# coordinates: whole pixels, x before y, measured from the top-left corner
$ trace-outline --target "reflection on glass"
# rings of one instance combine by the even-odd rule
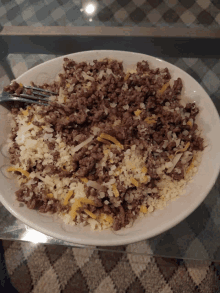
[[[94,13],[96,9],[96,7],[94,3],[90,3],[86,5],[84,9],[85,9],[85,13],[89,14],[90,15],[94,14]]]
[[[45,235],[35,230],[29,229],[25,231],[21,238],[21,240],[28,241],[29,241],[35,244],[40,243],[46,243],[48,239],[49,238]]]
[[[94,1],[84,1],[86,0],[82,1],[82,6],[81,13],[82,11],[84,15],[87,19],[87,21],[92,22],[93,20],[93,18],[97,12],[98,5],[97,1],[93,0]],[[87,18],[88,17],[90,18]]]

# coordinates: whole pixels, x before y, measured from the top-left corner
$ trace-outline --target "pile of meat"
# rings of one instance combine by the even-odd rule
[[[117,168],[123,160],[125,152],[135,145],[137,153],[146,157],[145,163],[147,175],[150,179],[137,185],[126,186],[117,178],[115,185],[119,194],[118,198],[119,205],[112,200],[105,185],[101,190],[85,185],[86,197],[93,197],[95,205],[84,204],[76,211],[81,216],[77,221],[86,221],[87,218],[82,216],[86,210],[96,215],[104,213],[112,217],[114,230],[118,230],[124,227],[137,218],[140,212],[140,207],[144,205],[148,208],[146,197],[159,198],[160,194],[156,191],[158,182],[162,179],[161,174],[165,174],[174,180],[179,181],[184,179],[186,171],[193,159],[193,153],[204,150],[203,139],[200,137],[195,119],[200,109],[193,103],[188,103],[184,106],[180,99],[183,85],[180,78],[174,81],[172,86],[171,76],[168,69],[151,69],[147,61],[138,62],[136,70],[125,73],[122,62],[107,59],[100,61],[95,60],[92,65],[85,62],[79,63],[64,57],[63,72],[60,76],[60,81],[52,84],[44,84],[38,87],[56,92],[58,96],[52,97],[49,106],[37,106],[33,105],[28,116],[28,121],[39,127],[38,138],[44,134],[43,127],[48,125],[54,130],[53,134],[54,138],[59,134],[64,144],[75,147],[93,135],[94,139],[83,147],[73,155],[69,163],[71,168],[63,168],[55,166],[55,163],[48,166],[43,165],[41,161],[32,162],[31,157],[26,170],[30,173],[36,171],[43,172],[47,167],[49,175],[56,174],[63,178],[74,178],[74,180],[85,178],[90,181],[94,181],[101,185],[111,180],[110,169],[108,165],[103,166],[99,165],[104,156],[104,148],[112,144],[109,140],[97,140],[101,133],[109,135],[123,146],[123,150],[117,147],[113,147],[114,163]],[[63,205],[59,199],[46,197],[48,191],[42,189],[40,193],[34,191],[41,179],[35,177],[35,183],[29,186],[24,183],[16,194],[18,200],[26,203],[29,208],[36,208],[43,212],[70,212],[71,204]],[[12,129],[11,138],[13,144],[10,149],[11,165],[19,164],[20,147],[16,141],[18,125]],[[20,95],[24,90],[21,84],[14,82],[3,90]],[[48,147],[56,162],[62,154],[56,150],[56,142],[48,142]],[[184,151],[188,153],[188,160],[179,159],[173,170],[169,164],[176,155],[182,152],[184,159]],[[26,106],[20,105],[12,108],[13,117],[17,117]],[[144,193],[131,201],[128,200],[130,194],[141,192],[146,189],[151,190],[148,194]],[[44,118],[43,122],[33,121],[34,113]],[[161,164],[168,166],[158,173]]]

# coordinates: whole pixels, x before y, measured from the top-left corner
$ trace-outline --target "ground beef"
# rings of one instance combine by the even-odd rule
[[[138,199],[131,199],[133,192],[143,191],[147,188],[151,189],[156,188],[162,177],[156,170],[163,163],[170,162],[179,150],[189,143],[188,151],[193,152],[204,150],[204,142],[197,132],[198,128],[195,120],[200,109],[193,103],[188,103],[184,108],[179,101],[183,85],[181,78],[176,79],[172,87],[170,83],[171,76],[168,69],[151,69],[147,61],[137,62],[137,72],[125,74],[122,62],[107,59],[100,61],[95,60],[93,64],[79,63],[64,57],[63,73],[59,75],[61,81],[50,84],[34,85],[57,93],[66,101],[61,102],[57,100],[52,102],[47,106],[38,107],[28,115],[27,122],[39,128],[35,138],[40,139],[46,134],[45,142],[48,148],[48,152],[53,159],[52,163],[44,164],[42,159],[32,161],[31,157],[27,162],[26,171],[31,172],[38,172],[47,176],[57,176],[62,180],[69,179],[80,180],[85,177],[101,185],[110,181],[112,177],[109,161],[103,165],[99,165],[104,156],[103,149],[105,145],[112,145],[112,141],[96,141],[101,132],[110,135],[117,139],[124,149],[110,148],[116,170],[124,158],[124,153],[135,145],[138,153],[142,156],[148,152],[145,164],[150,181],[146,183],[142,182],[139,187],[127,187],[117,178],[115,184],[119,193],[118,199],[109,195],[106,185],[100,190],[85,186],[85,191],[87,198],[93,198],[94,205],[85,204],[76,211],[80,214],[80,221],[83,221],[86,209],[97,215],[105,213],[114,217],[113,229],[117,231],[135,220],[139,214],[140,206],[146,203],[146,197],[159,198],[159,193],[153,192],[146,195],[140,195]],[[39,179],[35,179],[36,183],[27,188],[24,183],[16,193],[17,200],[23,202],[31,209],[38,209],[43,213],[68,212],[71,208],[70,204],[64,205],[57,199],[48,197],[49,190],[38,190]],[[94,135],[94,140],[71,155],[70,164],[59,166],[57,164],[63,155],[59,148],[58,136],[65,145],[73,148],[86,140],[90,135]],[[11,133],[12,145],[9,150],[12,165],[20,164],[20,147],[16,141],[19,126],[15,119],[15,125]],[[166,174],[177,181],[184,179],[184,166],[179,161],[172,172]],[[11,85],[5,87],[4,90],[10,93],[20,95],[24,90],[23,86],[14,81]],[[15,107],[11,110],[14,118],[22,113],[19,107]],[[44,132],[45,125],[49,127],[51,132]],[[39,115],[42,119],[35,119],[35,114]],[[98,128],[98,132],[94,134],[94,127]],[[31,89],[25,92],[31,94]]]
[[[120,223],[120,218],[115,217],[114,219],[113,226],[113,230],[117,231],[121,229],[122,225],[121,221]]]

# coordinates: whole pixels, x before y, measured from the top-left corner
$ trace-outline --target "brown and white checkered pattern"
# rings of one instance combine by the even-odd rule
[[[14,287],[21,293],[27,293],[31,292],[36,293],[65,293],[69,292],[74,293],[88,292],[95,293],[145,293],[151,293],[155,292],[162,293],[172,293],[195,292],[206,293],[219,292],[220,285],[219,278],[219,264],[208,261],[202,261],[182,260],[167,258],[144,256],[138,255],[134,257],[129,254],[122,253],[116,250],[113,252],[74,248],[62,246],[51,245],[33,244],[21,242],[13,242],[3,241],[7,269]],[[28,257],[26,252],[29,251]]]
[[[73,247],[50,245],[46,246],[9,241],[4,241],[5,256],[8,272],[14,285],[19,292],[55,292],[93,292],[97,293],[134,292],[158,292],[162,293],[197,292],[220,292],[220,284],[219,279],[220,265],[207,261],[182,261],[159,257],[150,257],[149,254],[200,259],[220,259],[220,216],[219,212],[220,208],[219,194],[220,190],[220,178],[202,205],[184,221],[172,229],[152,239],[123,247],[114,248],[115,252],[108,250],[93,250],[88,248],[80,249]],[[98,10],[92,22],[80,11],[83,3],[79,0],[41,0],[37,1],[25,0],[0,0],[0,13],[1,25],[64,26],[82,26],[87,25],[96,26],[101,25],[110,26],[182,27],[219,28],[220,20],[220,3],[216,0],[117,0],[108,0],[98,1]],[[166,58],[166,60],[180,67],[196,79],[206,89],[219,111],[220,107],[219,97],[220,89],[220,60],[212,58]],[[27,55],[12,55],[7,58],[12,69],[12,73],[17,77],[28,69],[55,56],[49,55]],[[13,237],[18,239],[23,227],[0,205],[0,229],[5,232],[5,237]],[[0,67],[0,87],[4,86],[9,80],[4,69]]]
[[[83,26],[87,25],[94,26],[142,26],[151,27],[155,26],[160,27],[168,26],[177,27],[198,27],[200,28],[207,27],[211,29],[219,27],[220,22],[220,2],[216,0],[151,0],[94,0],[97,4],[98,9],[92,21],[82,10],[82,4],[86,4],[90,0],[45,0],[32,1],[30,0],[17,0],[13,1],[7,0],[0,0],[0,14],[1,24],[7,26],[13,25],[18,26]]]
[[[154,26],[165,26],[188,27],[214,27],[218,26],[220,20],[219,7],[218,1],[202,0],[194,0],[188,1],[184,0],[180,1],[174,0],[166,0],[162,1],[158,0],[150,0],[146,1],[142,0],[117,0],[113,1],[105,0],[103,3],[104,8],[100,8],[97,18],[104,23],[111,21],[115,25],[123,25]]]

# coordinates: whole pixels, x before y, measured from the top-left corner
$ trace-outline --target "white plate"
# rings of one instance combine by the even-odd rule
[[[167,207],[163,210],[158,210],[142,219],[135,222],[132,228],[124,229],[118,232],[114,233],[109,230],[99,232],[91,231],[89,227],[80,228],[67,226],[52,216],[41,214],[33,210],[29,210],[26,206],[20,207],[15,198],[14,192],[16,191],[17,187],[14,179],[6,178],[12,175],[7,174],[4,166],[9,164],[5,150],[6,135],[8,134],[10,128],[5,109],[1,105],[0,110],[0,119],[1,123],[0,136],[0,143],[2,147],[0,157],[0,164],[1,168],[0,179],[0,200],[9,211],[16,217],[29,226],[41,232],[53,237],[67,241],[81,244],[106,246],[115,245],[122,245],[146,239],[159,234],[171,228],[184,219],[197,208],[207,195],[214,184],[219,171],[220,159],[220,126],[218,114],[210,98],[201,86],[190,76],[179,68],[164,61],[150,56],[135,53],[116,51],[89,51],[66,55],[71,58],[78,62],[83,61],[87,61],[91,62],[96,59],[109,58],[114,58],[124,62],[125,67],[132,68],[138,62],[144,60],[149,61],[150,66],[163,68],[167,67],[170,71],[172,78],[182,78],[184,85],[183,95],[189,97],[192,101],[196,101],[201,110],[199,117],[199,122],[203,129],[208,145],[204,152],[198,173],[194,178],[193,182],[188,185],[186,194],[180,197],[175,201],[169,203]],[[32,81],[38,84],[53,81],[61,70],[64,56],[62,56],[39,65],[26,72],[17,79],[17,81],[27,85]]]

